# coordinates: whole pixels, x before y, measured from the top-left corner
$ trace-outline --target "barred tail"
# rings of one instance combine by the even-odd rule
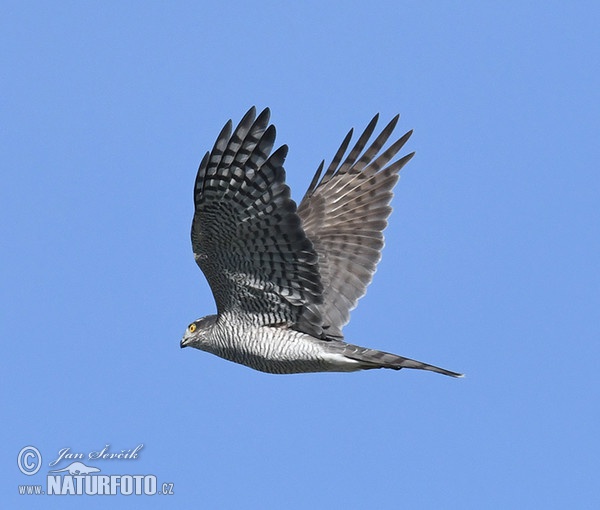
[[[445,375],[455,377],[462,377],[465,375],[408,358],[385,352],[361,347],[350,344],[346,344],[342,354],[346,357],[364,364],[363,369],[386,368],[397,370],[404,368],[418,369],[431,371]]]

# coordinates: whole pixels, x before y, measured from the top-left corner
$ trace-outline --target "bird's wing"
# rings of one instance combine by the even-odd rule
[[[391,212],[392,190],[399,177],[398,172],[412,158],[414,152],[390,163],[411,135],[409,131],[380,154],[378,154],[394,130],[399,117],[395,117],[366,149],[367,144],[375,128],[378,118],[376,114],[346,158],[342,161],[352,137],[352,129],[347,135],[322,178],[323,162],[319,167],[307,192],[298,209],[304,231],[317,252],[323,292],[323,302],[316,307],[322,318],[325,335],[331,339],[343,339],[342,328],[349,320],[350,312],[365,293],[380,259],[384,241],[382,232],[387,225],[387,219]]]
[[[254,106],[247,113],[233,132],[230,120],[222,130],[211,152],[206,154],[199,167],[194,190],[195,213],[192,224],[191,237],[195,259],[205,275],[213,293],[220,316],[235,315],[236,320],[257,325],[282,324],[293,326],[316,336],[321,336],[320,317],[313,312],[322,301],[322,288],[318,268],[318,258],[312,244],[304,233],[285,179],[283,164],[288,149],[284,145],[270,155],[275,139],[275,127],[268,124],[270,113],[266,108],[257,118]]]

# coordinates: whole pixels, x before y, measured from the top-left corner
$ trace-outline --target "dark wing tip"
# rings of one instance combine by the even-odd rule
[[[386,126],[383,131],[390,129],[390,132],[394,130],[399,120],[400,116],[400,114],[396,114],[390,121]]]
[[[239,124],[243,124],[246,119],[250,118],[254,119],[256,115],[256,108],[257,107],[253,106],[249,108],[249,109],[242,118],[242,119]]]
[[[268,161],[269,165],[275,168],[282,167],[288,152],[288,145],[282,145],[269,156]]]
[[[258,116],[256,120],[256,124],[259,125],[267,125],[270,119],[270,117],[271,113],[269,108],[264,108]],[[252,107],[253,109],[256,107]]]
[[[227,141],[231,136],[232,129],[233,127],[233,123],[231,119],[229,119],[225,124],[219,134],[215,143],[215,148],[217,147],[219,143],[223,143]]]
[[[316,188],[323,170],[324,166],[325,160],[322,160],[311,182],[305,195],[306,196],[310,196],[314,190]]]
[[[268,143],[271,148],[274,143],[276,138],[276,130],[275,126],[271,124],[267,127],[262,136],[260,142],[262,144]]]

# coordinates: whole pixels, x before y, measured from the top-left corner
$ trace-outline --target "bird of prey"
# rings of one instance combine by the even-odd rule
[[[191,231],[192,246],[196,261],[208,281],[216,302],[217,314],[200,318],[189,325],[181,341],[181,347],[193,347],[263,372],[282,374],[313,372],[347,372],[379,368],[399,370],[403,368],[422,369],[456,377],[461,374],[393,354],[345,343],[342,327],[348,323],[350,312],[365,293],[381,257],[384,229],[391,211],[390,202],[399,171],[412,158],[414,152],[391,162],[411,135],[411,130],[382,151],[400,116],[395,117],[369,145],[378,118],[377,114],[344,159],[353,131],[349,132],[325,172],[322,161],[299,207],[291,198],[283,166],[288,149],[285,145],[271,153],[275,140],[275,127],[269,124],[270,112],[267,108],[257,116],[253,106],[232,132],[232,121],[228,121],[220,133],[212,150],[205,155],[198,170],[194,188],[195,211]]]

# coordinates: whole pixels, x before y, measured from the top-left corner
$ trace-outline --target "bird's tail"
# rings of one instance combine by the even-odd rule
[[[451,371],[408,358],[385,352],[366,348],[350,344],[346,344],[343,350],[343,355],[348,358],[364,364],[363,369],[386,368],[397,370],[404,368],[418,369],[431,371],[445,375],[455,377],[463,377],[463,374]]]

